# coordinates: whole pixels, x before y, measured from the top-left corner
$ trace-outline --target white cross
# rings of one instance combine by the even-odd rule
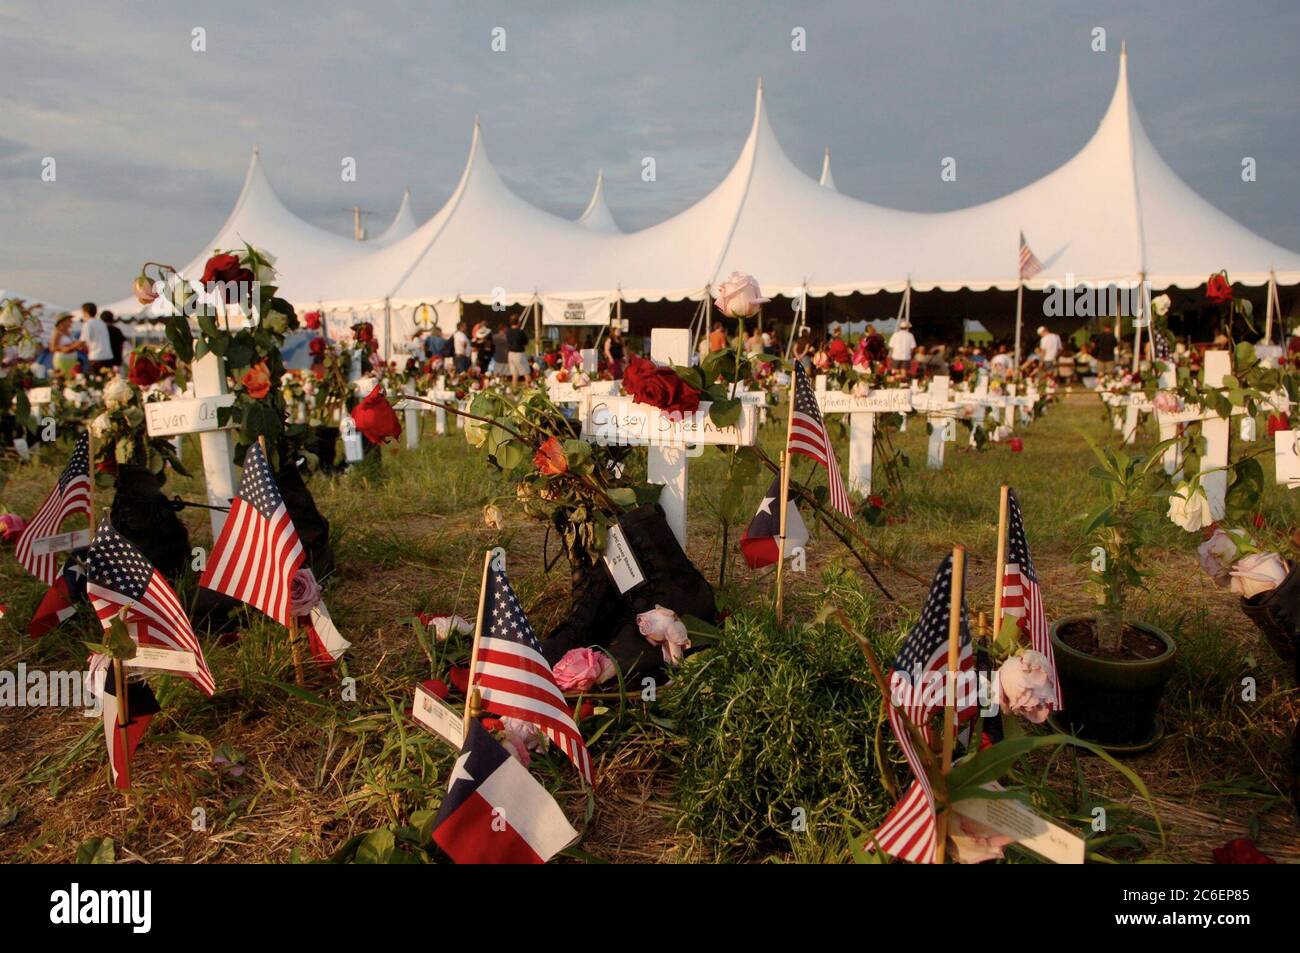
[[[1200,486],[1206,497],[1213,520],[1220,520],[1224,517],[1229,463],[1230,420],[1197,405],[1190,405],[1181,411],[1170,413],[1156,412],[1162,435],[1172,426],[1182,423],[1199,423],[1206,446],[1201,463]],[[1205,388],[1216,388],[1222,386],[1223,379],[1231,373],[1231,354],[1225,350],[1210,350],[1205,352],[1203,368]],[[1234,408],[1233,415],[1244,414],[1244,408]],[[1169,469],[1170,461],[1166,455],[1165,464]]]
[[[411,421],[418,419],[414,415],[424,412],[432,412],[435,416],[435,432],[439,435],[445,435],[447,431],[447,414],[444,405],[449,404],[456,406],[463,410],[467,410],[469,401],[459,401],[455,392],[446,388],[445,378],[439,376],[434,387],[423,395],[426,400],[437,402],[435,406],[418,401],[399,400],[394,405],[394,409],[404,411],[408,436],[408,448],[413,448],[418,445],[418,424]],[[414,385],[407,383],[406,394],[415,395]],[[417,435],[414,441],[410,435],[413,430]],[[463,428],[463,418],[458,418],[461,427]]]
[[[943,469],[945,443],[955,438],[956,419],[955,414],[960,405],[950,398],[950,379],[946,376],[937,376],[931,379],[928,392],[913,396],[913,406],[919,412],[925,412],[931,427],[931,431],[928,444],[927,465],[929,469]]]
[[[849,459],[848,463],[849,487],[864,496],[871,494],[873,469],[874,432],[877,413],[889,413],[905,415],[912,411],[912,390],[903,387],[876,389],[860,396],[842,392],[825,390],[824,386],[815,390],[819,407],[824,417],[833,414],[849,414]],[[825,377],[819,377],[818,382],[824,385]]]
[[[688,458],[696,455],[695,448],[706,445],[750,446],[757,440],[757,414],[752,406],[742,404],[739,421],[734,427],[719,428],[709,420],[709,402],[702,402],[698,410],[690,414],[668,415],[651,406],[635,402],[630,396],[601,396],[588,394],[580,411],[583,438],[589,442],[604,442],[626,445],[645,445],[648,449],[647,481],[665,485],[659,501],[668,523],[682,546],[686,547],[688,472]],[[690,329],[653,329],[651,335],[651,358],[661,364],[689,365],[690,357]]]
[[[234,405],[235,396],[228,392],[224,359],[210,351],[192,363],[192,385],[194,397],[144,404],[147,431],[150,436],[176,436],[189,433],[198,434],[204,467],[205,484],[210,506],[227,507],[235,495],[238,481],[235,471],[232,426],[219,427],[218,410]],[[223,510],[209,509],[214,541],[219,537],[227,514]]]

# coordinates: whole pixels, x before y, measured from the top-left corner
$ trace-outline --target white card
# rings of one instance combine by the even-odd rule
[[[621,594],[626,593],[645,581],[644,575],[629,544],[620,526],[615,524],[608,527],[606,551],[603,558],[611,577],[618,587]]]
[[[450,743],[457,750],[462,749],[464,742],[464,723],[462,714],[450,708],[424,689],[423,685],[416,685],[413,706],[413,717]]]
[[[1291,430],[1274,432],[1275,454],[1275,481],[1292,489],[1300,487],[1300,446],[1297,446],[1297,431]]]
[[[1071,831],[1045,820],[1020,801],[1009,799],[973,798],[956,802],[951,806],[954,811],[1015,839],[1016,843],[1057,864],[1084,864],[1086,842]]]
[[[31,545],[31,552],[35,555],[47,555],[53,553],[77,549],[88,546],[91,541],[91,534],[89,529],[80,529],[35,539]]]
[[[151,669],[193,674],[199,670],[194,652],[167,649],[161,647],[140,645],[135,658],[123,661],[126,667]]]

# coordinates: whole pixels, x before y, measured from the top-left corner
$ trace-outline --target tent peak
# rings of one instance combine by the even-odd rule
[[[575,222],[580,225],[592,230],[611,233],[623,231],[614,219],[605,199],[603,169],[599,169],[595,187],[591,197],[585,209]]]

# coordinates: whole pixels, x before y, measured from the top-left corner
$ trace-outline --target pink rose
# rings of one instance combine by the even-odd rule
[[[1216,525],[1211,535],[1198,546],[1198,558],[1203,569],[1219,587],[1227,587],[1230,582],[1230,569],[1238,554],[1238,543],[1232,536]]]
[[[660,646],[665,663],[671,665],[679,664],[686,650],[691,648],[688,632],[684,624],[673,610],[657,605],[655,609],[638,614],[637,621],[640,632],[649,642]]]
[[[502,744],[513,757],[526,767],[530,764],[531,755],[527,746],[521,738],[507,731],[502,739]]]
[[[2,513],[0,517],[0,540],[6,543],[16,542],[25,528],[26,522],[22,517],[14,513]]]
[[[1274,589],[1287,577],[1289,571],[1286,564],[1277,553],[1260,553],[1247,556],[1236,562],[1230,573],[1230,589],[1244,598],[1249,598]]]
[[[758,282],[752,276],[739,272],[734,272],[718,287],[715,297],[715,304],[720,312],[734,318],[746,318],[758,314],[761,304],[770,300],[762,296]]]
[[[1008,659],[998,671],[998,681],[1001,697],[1001,706],[1035,724],[1041,724],[1046,720],[1055,702],[1055,686],[1050,663],[1044,655],[1032,650],[1027,650]]]
[[[290,592],[290,609],[293,616],[298,617],[308,615],[311,611],[321,600],[321,590],[310,569],[305,567],[298,570],[291,581]]]
[[[1182,402],[1176,394],[1168,391],[1159,391],[1155,396],[1152,403],[1155,410],[1166,414],[1177,413],[1183,409]]]
[[[601,650],[589,648],[575,648],[567,652],[553,667],[553,673],[557,684],[564,692],[584,692],[614,676],[615,668],[612,659]]]

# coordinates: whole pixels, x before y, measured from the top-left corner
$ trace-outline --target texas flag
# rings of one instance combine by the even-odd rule
[[[743,555],[750,568],[758,568],[775,564],[779,558],[779,536],[780,530],[779,507],[781,477],[778,473],[761,502],[755,515],[744,532],[740,542]],[[797,547],[803,546],[808,541],[808,531],[793,500],[787,500],[786,551],[787,558]]]
[[[482,727],[478,720],[471,720],[460,758],[455,763],[448,789],[435,822],[432,839],[459,864],[541,864],[578,838],[554,799],[513,756]]]
[[[85,600],[87,587],[85,573],[76,554],[68,560],[59,576],[43,597],[28,627],[29,637],[39,638],[55,628],[75,614],[77,603]]]

